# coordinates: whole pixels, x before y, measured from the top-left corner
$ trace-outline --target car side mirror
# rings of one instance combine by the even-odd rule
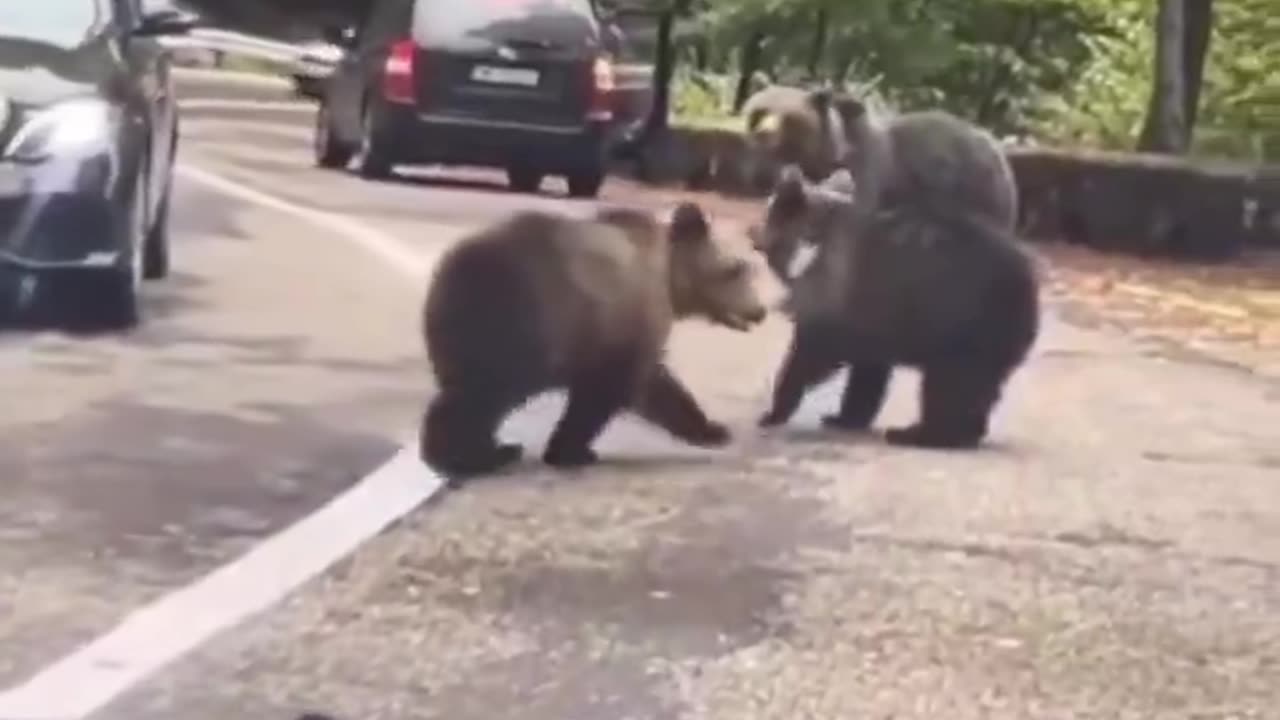
[[[142,37],[150,37],[182,35],[197,27],[198,21],[195,16],[175,9],[163,9],[144,14],[132,35]]]

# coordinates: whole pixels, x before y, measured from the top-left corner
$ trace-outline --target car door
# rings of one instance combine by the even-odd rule
[[[375,0],[353,30],[353,36],[347,41],[342,60],[336,73],[342,73],[332,85],[333,101],[330,110],[339,135],[345,142],[356,142],[361,134],[365,102],[376,89],[380,81],[389,47],[395,37],[409,34],[408,26],[413,0]]]

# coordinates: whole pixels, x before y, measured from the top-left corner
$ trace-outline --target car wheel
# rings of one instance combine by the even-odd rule
[[[317,110],[313,138],[313,147],[316,163],[319,167],[331,169],[343,168],[348,165],[354,153],[354,149],[342,142],[334,136],[327,103],[322,102]]]
[[[92,320],[96,327],[111,330],[122,330],[132,328],[140,321],[140,288],[143,281],[146,250],[146,204],[144,196],[140,193],[135,199],[129,212],[128,229],[130,243],[124,264],[96,272],[85,284],[92,299],[87,305],[93,312]]]
[[[365,110],[362,121],[361,143],[357,163],[358,172],[363,177],[371,179],[380,179],[388,177],[392,170],[392,163],[383,137],[376,126],[373,107],[371,103]]]
[[[598,196],[606,177],[605,169],[601,166],[577,171],[569,173],[566,177],[570,197],[579,198],[594,198]]]
[[[545,174],[529,167],[511,166],[507,171],[509,185],[512,190],[523,193],[538,193]]]

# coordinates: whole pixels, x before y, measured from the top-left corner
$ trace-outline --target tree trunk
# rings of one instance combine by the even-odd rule
[[[667,129],[669,120],[671,86],[674,73],[675,56],[672,38],[676,16],[673,9],[662,13],[657,26],[656,55],[653,73],[654,93],[648,116],[645,123],[643,135],[647,137]]]
[[[751,94],[751,79],[760,64],[762,48],[765,37],[765,31],[761,28],[756,28],[751,33],[742,46],[740,57],[740,75],[735,92],[733,103],[733,110],[734,114],[740,113],[743,106]]]
[[[818,9],[816,16],[816,23],[813,41],[806,67],[808,78],[812,81],[820,80],[819,73],[820,65],[826,49],[829,24],[829,10],[824,7]]]
[[[1184,115],[1188,137],[1193,136],[1198,114],[1199,101],[1202,88],[1204,69],[1213,31],[1213,0],[1185,0],[1185,19],[1183,76],[1184,90]]]
[[[1145,123],[1138,144],[1138,151],[1177,154],[1185,153],[1189,143],[1185,113],[1186,97],[1184,82],[1184,49],[1185,27],[1184,0],[1159,0],[1157,15],[1152,89]]]
[[[697,39],[693,44],[693,52],[694,64],[697,71],[702,72],[708,71],[710,64],[710,42],[704,37]]]

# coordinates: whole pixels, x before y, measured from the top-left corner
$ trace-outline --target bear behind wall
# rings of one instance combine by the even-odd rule
[[[728,252],[712,238],[706,218],[696,204],[680,205],[666,228],[646,212],[608,208],[585,220],[532,211],[521,212],[461,241],[442,258],[424,305],[423,333],[439,389],[423,418],[422,459],[456,478],[494,471],[519,459],[522,449],[498,443],[494,434],[508,412],[538,393],[555,388],[569,389],[569,403],[542,456],[550,464],[563,467],[586,465],[596,460],[590,446],[614,414],[627,407],[687,442],[712,447],[728,441],[727,430],[707,418],[693,398],[661,361],[673,321],[696,315],[741,331],[763,320],[766,311],[756,292],[750,264]]]
[[[846,132],[842,120],[820,92],[782,85],[773,85],[762,89],[749,97],[742,109],[748,137],[752,145],[769,159],[774,168],[795,164],[812,180],[824,177],[837,167],[842,156]]]
[[[925,110],[896,114],[884,111],[872,103],[845,93],[815,92],[815,102],[829,104],[840,120],[848,152],[842,158],[842,165],[850,171],[859,190],[859,201],[865,210],[911,202],[945,214],[958,211],[979,213],[1009,231],[1017,227],[1018,191],[1012,168],[998,140],[987,130],[943,110]]]

